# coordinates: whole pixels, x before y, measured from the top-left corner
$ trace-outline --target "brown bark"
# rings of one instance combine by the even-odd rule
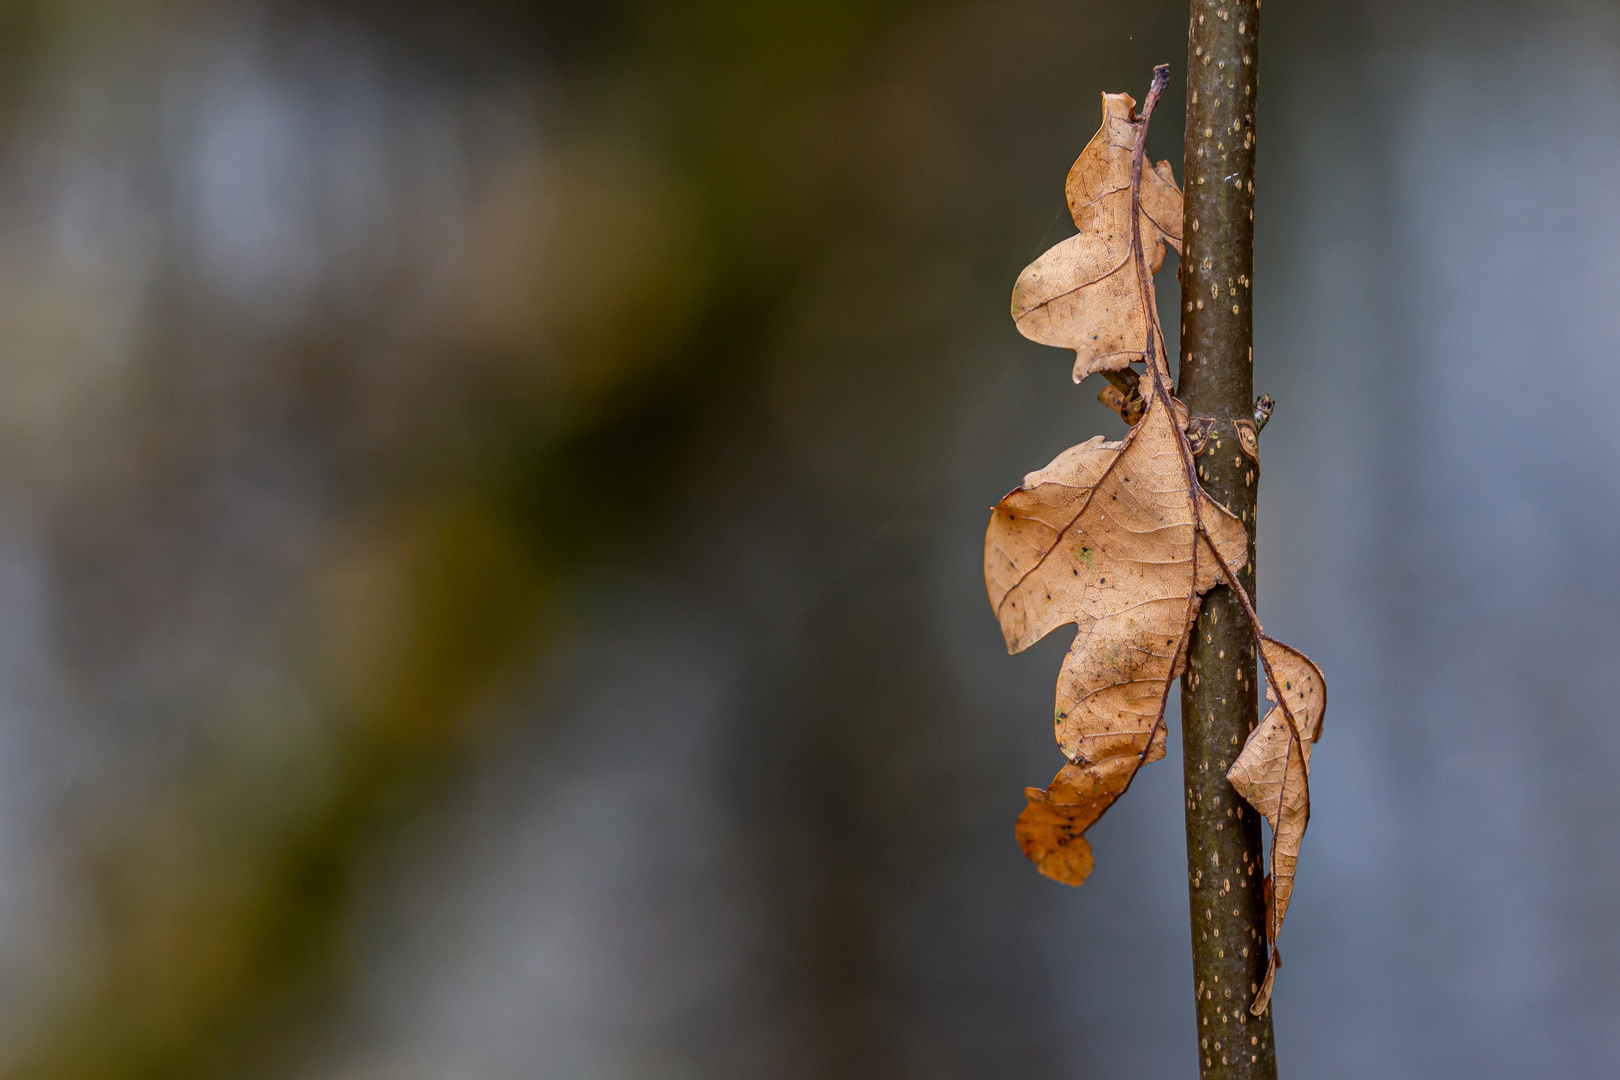
[[[1259,0],[1192,0],[1189,38],[1184,221],[1185,252],[1181,264],[1181,357],[1179,395],[1194,417],[1212,417],[1209,439],[1198,454],[1198,479],[1209,494],[1240,518],[1249,531],[1249,563],[1238,575],[1251,598],[1255,596],[1255,514],[1258,473],[1252,369],[1252,243]],[[1237,596],[1224,585],[1206,594],[1181,687],[1190,904],[1201,1076],[1209,1080],[1276,1080],[1271,1010],[1255,1018],[1247,1011],[1267,967],[1260,817],[1238,797],[1225,775],[1258,720],[1254,635]]]

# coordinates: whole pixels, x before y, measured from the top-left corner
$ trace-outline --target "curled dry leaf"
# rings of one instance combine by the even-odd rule
[[[1271,872],[1271,901],[1268,905],[1268,937],[1273,943],[1271,963],[1250,1012],[1259,1016],[1268,1004],[1276,968],[1275,942],[1291,898],[1299,850],[1309,817],[1308,782],[1311,744],[1320,736],[1325,707],[1325,683],[1320,669],[1301,652],[1265,636],[1261,645],[1267,680],[1266,699],[1276,703],[1256,728],[1226,775],[1238,793],[1267,819],[1272,829]]]
[[[1129,757],[1113,757],[1095,765],[1066,764],[1048,788],[1026,788],[1028,805],[1017,822],[1016,835],[1020,846],[1043,875],[1065,884],[1079,885],[1090,875],[1094,864],[1092,851],[1083,834],[1124,790],[1137,766]]]
[[[1182,250],[1182,196],[1167,161],[1141,171],[1139,199],[1132,194],[1133,157],[1148,125],[1134,114],[1135,101],[1129,94],[1103,94],[1103,125],[1084,149],[1069,173],[1065,191],[1078,234],[1054,246],[1022,272],[1013,290],[1012,313],[1020,332],[1032,340],[1075,350],[1074,382],[1079,382],[1092,372],[1123,369],[1144,357],[1148,332],[1155,320],[1142,304],[1132,236],[1133,205],[1139,214],[1141,253],[1149,274],[1160,269],[1167,245]],[[1155,326],[1159,356],[1163,355],[1162,338]]]
[[[1019,844],[1048,877],[1078,885],[1091,870],[1089,849],[1080,835],[1129,784],[1138,766],[1164,756],[1163,716],[1168,690],[1184,668],[1188,636],[1203,594],[1218,582],[1220,560],[1235,572],[1246,560],[1247,538],[1241,523],[1201,490],[1190,489],[1176,414],[1152,396],[1142,420],[1121,443],[1094,439],[1064,452],[1045,469],[1032,474],[996,507],[987,532],[985,556],[986,585],[1010,652],[1020,652],[1057,627],[1071,623],[1079,628],[1059,676],[1054,719],[1058,744],[1071,763],[1019,819]]]

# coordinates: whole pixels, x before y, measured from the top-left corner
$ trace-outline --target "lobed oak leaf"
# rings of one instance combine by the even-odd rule
[[[1321,672],[1302,654],[1263,635],[1251,600],[1236,575],[1248,559],[1244,525],[1199,486],[1190,424],[1207,433],[1211,420],[1194,421],[1172,394],[1153,282],[1167,245],[1181,250],[1182,201],[1167,162],[1149,168],[1144,160],[1147,124],[1167,81],[1168,67],[1159,66],[1142,117],[1129,94],[1104,94],[1104,123],[1069,173],[1066,192],[1079,233],[1045,253],[1021,274],[1013,294],[1013,316],[1025,337],[1076,351],[1075,382],[1096,371],[1110,372],[1103,400],[1134,425],[1122,442],[1089,441],[1066,451],[997,504],[987,531],[984,567],[987,589],[1010,653],[1020,652],[1062,624],[1078,626],[1058,681],[1054,721],[1058,743],[1070,761],[1046,789],[1030,788],[1015,831],[1021,847],[1043,874],[1066,884],[1080,885],[1094,868],[1085,832],[1127,788],[1141,765],[1164,756],[1164,713],[1169,687],[1185,669],[1189,637],[1205,592],[1227,583],[1239,601],[1260,652],[1274,708],[1255,729],[1227,780],[1273,823],[1273,839],[1266,888],[1270,967],[1251,1011],[1264,1013],[1279,960],[1274,944],[1291,894],[1299,845],[1308,817],[1309,743],[1319,736],[1325,688]],[[1138,359],[1147,362],[1135,395],[1120,372]]]
[[[1013,291],[1012,313],[1020,332],[1032,340],[1075,350],[1074,382],[1101,370],[1120,370],[1144,358],[1150,325],[1155,335],[1158,355],[1164,355],[1162,339],[1152,316],[1152,284],[1145,311],[1135,263],[1132,225],[1133,205],[1139,215],[1141,254],[1150,275],[1161,267],[1167,245],[1182,251],[1182,196],[1167,161],[1140,170],[1140,191],[1132,192],[1133,158],[1147,129],[1147,119],[1135,115],[1135,100],[1128,94],[1104,94],[1102,126],[1075,161],[1065,187],[1077,234],[1046,252],[1022,272]]]
[[[1267,677],[1266,699],[1276,703],[1258,724],[1226,775],[1237,792],[1267,819],[1273,832],[1270,876],[1271,894],[1267,909],[1267,932],[1272,945],[1270,966],[1250,1011],[1260,1016],[1269,1001],[1277,963],[1275,943],[1291,897],[1300,846],[1309,818],[1309,775],[1311,744],[1319,738],[1325,709],[1325,681],[1319,668],[1304,654],[1269,637],[1261,637],[1261,652]]]
[[[1090,849],[1079,835],[1127,788],[1137,768],[1164,755],[1163,715],[1169,689],[1185,667],[1188,638],[1204,593],[1221,581],[1220,561],[1234,572],[1247,562],[1247,536],[1240,522],[1189,480],[1177,413],[1157,396],[1150,396],[1142,420],[1121,442],[1088,441],[1065,452],[997,504],[986,533],[986,587],[1010,653],[1020,652],[1060,625],[1076,624],[1077,632],[1058,679],[1054,717],[1057,742],[1076,768],[1066,769],[1039,798],[1032,796],[1016,831],[1022,848],[1048,876],[1077,885],[1090,870]]]

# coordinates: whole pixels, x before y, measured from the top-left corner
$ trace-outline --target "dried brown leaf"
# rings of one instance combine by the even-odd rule
[[[1015,833],[1022,849],[1043,875],[1062,883],[1077,886],[1089,876],[1093,867],[1092,850],[1082,834],[1127,787],[1137,767],[1133,758],[1122,756],[1105,759],[1097,764],[1066,764],[1047,789],[1026,788],[1028,805],[1017,821]]]
[[[1095,439],[1064,452],[1045,469],[1033,473],[995,508],[986,536],[985,571],[988,593],[1011,653],[1020,652],[1059,626],[1073,623],[1079,628],[1059,676],[1054,717],[1058,745],[1074,764],[1108,768],[1087,774],[1065,771],[1020,820],[1018,837],[1026,852],[1057,852],[1061,830],[1083,820],[1083,832],[1126,787],[1138,766],[1164,756],[1163,715],[1168,689],[1184,668],[1187,639],[1203,593],[1219,582],[1218,564],[1210,545],[1234,572],[1246,562],[1247,537],[1241,523],[1199,488],[1193,500],[1175,414],[1157,397],[1150,397],[1142,420],[1120,443]],[[1080,806],[1060,785],[1096,793],[1095,812],[1055,809]],[[1046,874],[1075,885],[1084,879],[1048,871],[1049,855],[1031,854]]]
[[[1250,1012],[1259,1016],[1268,1004],[1276,966],[1275,942],[1290,902],[1299,850],[1309,817],[1309,774],[1311,745],[1320,735],[1325,706],[1325,683],[1320,669],[1301,652],[1265,636],[1261,645],[1267,681],[1266,699],[1276,703],[1251,734],[1226,776],[1238,793],[1266,818],[1273,831],[1271,858],[1272,901],[1268,906],[1268,936],[1273,944],[1271,965]]]
[[[1205,592],[1219,582],[1231,585],[1252,629],[1276,706],[1257,728],[1227,777],[1273,824],[1272,870],[1277,887],[1266,918],[1273,943],[1287,906],[1308,810],[1309,742],[1319,736],[1324,688],[1321,673],[1303,654],[1263,636],[1253,605],[1235,574],[1246,564],[1247,538],[1243,525],[1199,487],[1189,424],[1207,432],[1212,420],[1191,417],[1172,395],[1152,279],[1168,245],[1181,250],[1182,201],[1167,162],[1149,169],[1143,159],[1147,124],[1169,74],[1160,66],[1141,118],[1128,94],[1104,94],[1104,123],[1071,169],[1066,191],[1079,233],[1043,254],[1021,274],[1011,304],[1020,331],[1033,340],[1076,350],[1075,382],[1096,371],[1117,372],[1142,359],[1148,368],[1139,381],[1140,410],[1119,374],[1101,400],[1136,424],[1122,442],[1091,440],[1064,453],[997,504],[986,535],[986,585],[1010,652],[1020,652],[1061,624],[1079,628],[1059,676],[1054,720],[1058,742],[1070,762],[1045,790],[1030,787],[1016,830],[1020,846],[1045,875],[1075,886],[1086,879],[1094,863],[1084,833],[1128,787],[1138,768],[1164,754],[1163,714],[1169,686],[1185,669],[1188,638]],[[1270,971],[1252,1011],[1264,1012],[1278,961],[1273,946]],[[1252,427],[1244,448],[1257,451]]]
[[[1129,94],[1103,94],[1103,124],[1069,172],[1066,193],[1078,234],[1054,246],[1023,271],[1013,291],[1012,313],[1020,332],[1034,341],[1075,350],[1074,382],[1100,370],[1119,370],[1143,358],[1151,317],[1151,304],[1144,310],[1132,243],[1132,206],[1138,204],[1142,252],[1149,274],[1160,269],[1167,245],[1181,251],[1182,197],[1167,161],[1141,170],[1140,199],[1132,199],[1132,161],[1139,140],[1145,136],[1147,122],[1134,114],[1135,101]],[[1158,353],[1163,355],[1161,334]]]

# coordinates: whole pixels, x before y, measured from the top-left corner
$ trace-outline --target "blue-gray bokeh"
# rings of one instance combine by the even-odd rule
[[[885,72],[929,162],[959,160],[961,176],[908,175],[888,230],[841,246],[805,272],[770,330],[759,413],[703,437],[631,561],[584,572],[568,586],[576,619],[566,643],[543,651],[455,782],[370,859],[353,916],[347,987],[285,1071],[330,1077],[1067,1076],[1187,1076],[1193,1069],[1178,744],[1093,831],[1097,873],[1075,892],[1039,879],[1010,838],[1024,785],[1043,783],[1060,763],[1046,721],[1065,633],[1009,660],[983,598],[978,551],[988,507],[1025,472],[1117,420],[1067,381],[1065,357],[1016,338],[1004,296],[1023,261],[1060,236],[1061,170],[1093,126],[1094,94],[1142,65],[1072,63],[1174,19],[1023,2],[923,12],[896,30]],[[1279,1054],[1286,1076],[1613,1076],[1620,1066],[1620,758],[1606,659],[1620,652],[1620,320],[1620,201],[1620,7],[1571,1],[1538,5],[1279,5],[1265,12],[1256,253],[1256,385],[1280,403],[1262,441],[1259,595],[1268,628],[1318,659],[1329,679],[1329,706],[1276,1000]],[[549,128],[487,86],[467,99],[376,65],[362,31],[335,32],[291,68],[259,65],[261,23],[232,15],[198,29],[188,66],[151,92],[164,150],[97,134],[23,133],[46,149],[88,144],[131,170],[24,161],[4,226],[6,308],[26,307],[17,251],[54,251],[46,270],[99,301],[78,383],[116,389],[146,267],[178,258],[235,330],[201,329],[227,342],[269,339],[322,305],[366,309],[379,278],[442,295],[433,258],[465,241],[460,199],[489,160],[545,158]],[[50,484],[62,446],[37,438],[41,459],[0,503],[1,907],[11,1000],[72,984],[41,952],[73,907],[50,876],[54,813],[124,754],[165,753],[164,721],[112,731],[85,716],[123,708],[152,675],[107,664],[88,690],[56,658]],[[323,452],[292,440],[257,452],[258,471],[221,468],[211,548],[226,563],[168,624],[184,640],[149,662],[167,672],[259,663],[240,628],[338,512]],[[185,162],[172,219],[142,208],[150,160]],[[304,707],[269,664],[262,678],[278,724]],[[8,394],[36,385],[16,371],[48,348],[12,346]],[[38,1004],[0,1025],[0,1037],[24,1041]],[[428,332],[406,320],[365,332],[408,339]]]

